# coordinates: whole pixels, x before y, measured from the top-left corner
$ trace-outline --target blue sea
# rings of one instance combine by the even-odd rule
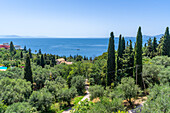
[[[20,45],[23,49],[25,45],[28,48],[26,49],[31,48],[31,49],[34,54],[36,49],[38,51],[40,48],[42,52],[42,53],[53,54],[63,56],[63,55],[67,56],[74,55],[80,55],[94,58],[95,57],[101,55],[102,55],[102,53],[107,51],[109,40],[109,38],[0,38],[0,44],[5,43],[10,43],[10,41],[13,41],[14,45]],[[127,37],[129,38],[125,38],[125,42],[126,41],[132,40],[134,47],[134,45],[136,38],[132,37]],[[119,48],[118,47],[118,38],[115,38],[115,49]],[[143,44],[146,43],[149,37],[145,37],[143,40]]]

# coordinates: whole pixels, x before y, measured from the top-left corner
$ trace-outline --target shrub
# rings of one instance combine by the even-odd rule
[[[90,99],[93,100],[94,98],[101,97],[104,95],[104,88],[103,87],[99,85],[94,85],[96,86],[91,86],[89,89],[90,95]]]
[[[52,104],[54,100],[54,99],[51,93],[47,91],[48,90],[44,88],[38,91],[34,91],[31,95],[29,99],[29,103],[34,107],[36,107],[38,111],[40,111],[47,112]]]
[[[142,113],[150,112],[157,113],[170,113],[170,94],[169,96],[170,92],[170,88],[168,83],[167,85],[156,85],[152,88],[149,96],[148,97],[147,101],[144,105],[142,111]]]
[[[71,86],[76,88],[79,95],[83,94],[85,90],[85,80],[83,76],[76,76],[72,78],[71,82]]]
[[[168,67],[164,69],[161,71],[160,72],[158,75],[159,79],[160,77],[160,82],[164,84],[166,83],[170,83],[170,66],[168,66]]]
[[[75,87],[73,87],[69,89],[65,88],[63,88],[61,92],[59,97],[60,99],[60,101],[64,101],[68,103],[68,105],[70,105],[71,99],[75,97],[77,95],[77,91]]]
[[[36,108],[34,108],[27,102],[17,102],[19,103],[15,103],[9,106],[7,107],[9,108],[7,108],[5,113],[31,113],[36,112]]]
[[[0,101],[0,113],[4,113],[6,111],[7,107],[8,106],[4,105],[4,103]]]
[[[132,104],[131,98],[132,98],[136,97],[138,92],[140,92],[140,90],[138,86],[139,85],[135,85],[135,82],[133,78],[129,77],[124,77],[126,78],[122,78],[121,83],[122,84],[118,84],[117,89],[117,90],[121,90],[123,94],[122,97],[123,95],[124,99],[128,99],[127,100],[130,104],[133,108],[133,102]]]
[[[98,102],[93,106],[91,108],[88,112],[91,113],[107,113],[118,112],[119,110],[123,111],[124,109],[124,107],[122,103],[123,99],[121,98],[114,98],[112,101],[108,98],[104,97],[100,99],[100,102]]]
[[[31,87],[31,83],[21,79],[11,79],[6,77],[6,78],[1,79],[0,82],[0,101],[4,100],[3,102],[8,105],[18,102],[22,102],[27,100],[31,94],[32,90]]]

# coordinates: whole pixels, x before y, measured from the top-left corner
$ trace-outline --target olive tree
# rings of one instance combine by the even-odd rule
[[[4,103],[8,105],[18,102],[22,102],[27,100],[31,94],[32,90],[31,88],[31,84],[30,82],[26,82],[26,80],[18,79],[11,79],[7,77],[0,80],[0,101],[4,100],[3,101]]]
[[[19,103],[15,103],[9,106],[8,107],[5,112],[6,113],[35,113],[36,112],[36,108],[32,107],[28,102],[17,102]]]
[[[34,91],[31,95],[29,99],[29,103],[39,111],[46,112],[48,111],[54,100],[54,99],[51,93],[47,91],[48,90],[44,88],[38,91]]]

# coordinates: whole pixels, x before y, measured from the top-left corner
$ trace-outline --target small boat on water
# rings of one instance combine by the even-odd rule
[[[79,50],[81,49],[76,49]]]

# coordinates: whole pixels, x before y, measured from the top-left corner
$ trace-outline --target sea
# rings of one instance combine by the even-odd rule
[[[35,53],[37,53],[34,51],[41,49],[42,53],[57,55],[62,56],[68,56],[72,55],[72,56],[76,55],[80,55],[94,58],[100,55],[102,55],[102,53],[107,52],[109,40],[109,38],[0,38],[0,44],[5,43],[10,43],[12,40],[14,45],[20,45],[23,49],[25,45],[27,49],[31,48],[32,52]],[[125,40],[126,42],[130,40],[132,41],[133,45],[134,46],[136,39],[135,37],[125,37]],[[115,40],[115,48],[117,51],[118,46],[118,42],[119,38],[116,37]],[[150,37],[147,37],[143,38],[143,45],[146,43],[149,38]]]

